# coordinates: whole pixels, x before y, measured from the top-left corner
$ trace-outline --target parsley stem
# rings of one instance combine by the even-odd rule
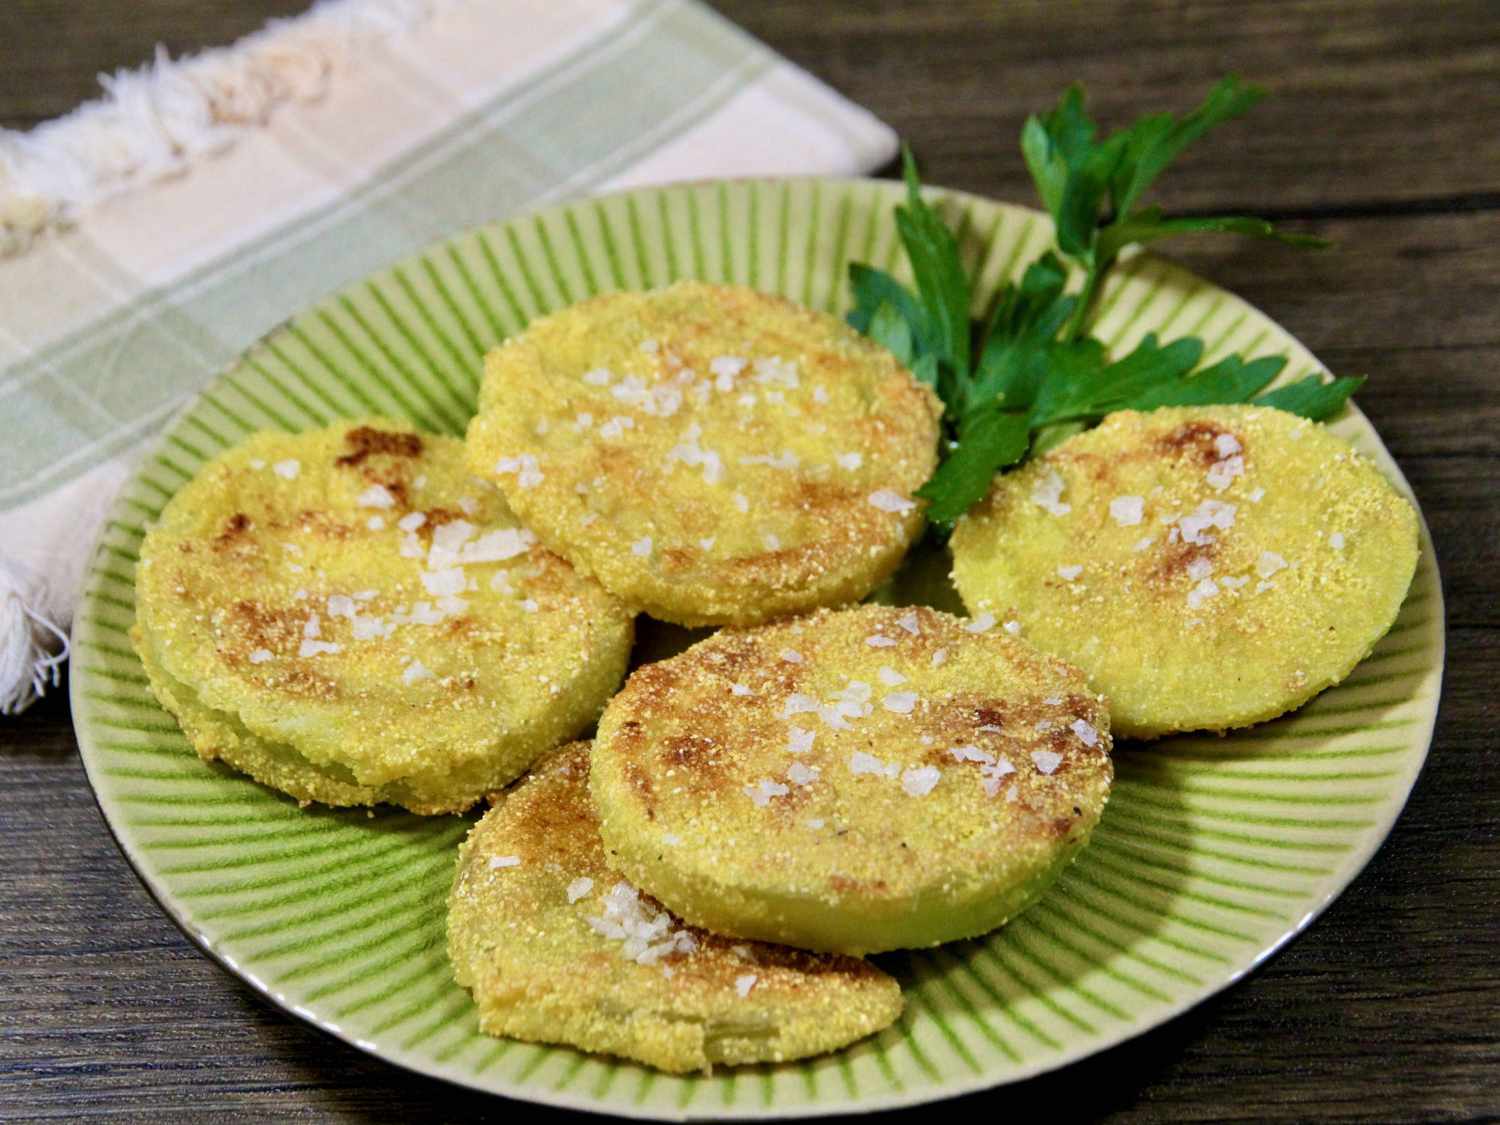
[[[1105,270],[1092,263],[1088,268],[1083,285],[1062,337],[1064,343],[1071,343],[1083,336],[1096,294]]]

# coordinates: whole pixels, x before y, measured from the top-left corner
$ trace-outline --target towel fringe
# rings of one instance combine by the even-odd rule
[[[185,172],[196,162],[230,147],[247,131],[264,126],[279,104],[314,102],[325,94],[331,74],[349,64],[361,51],[427,23],[439,9],[461,0],[320,0],[306,14],[276,20],[230,47],[212,49],[174,61],[160,44],[151,63],[99,77],[106,95],[26,133],[0,128],[0,258],[24,252],[41,233],[71,225],[85,208],[130,189]]]
[[[0,715],[18,714],[44,695],[47,689],[60,683],[61,668],[69,656],[68,636],[49,618],[26,605],[8,570],[0,565],[0,631]]]

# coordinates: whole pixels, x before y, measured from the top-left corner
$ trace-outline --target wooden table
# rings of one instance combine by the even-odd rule
[[[1185,107],[1230,68],[1268,84],[1277,96],[1189,156],[1169,175],[1165,204],[1184,211],[1247,211],[1292,222],[1336,241],[1336,251],[1308,256],[1265,245],[1214,241],[1172,251],[1196,270],[1238,291],[1294,332],[1336,371],[1369,373],[1361,402],[1413,483],[1434,533],[1448,601],[1449,651],[1444,701],[1431,758],[1393,835],[1364,873],[1309,932],[1250,979],[1164,1027],[1060,1073],[970,1100],[960,1111],[1124,1120],[1493,1117],[1500,1112],[1500,859],[1496,689],[1500,659],[1495,577],[1500,561],[1500,6],[1490,1],[1340,0],[1245,4],[1240,0],[1067,4],[957,0],[925,5],[859,0],[718,0],[727,15],[894,124],[921,155],[929,180],[1020,202],[1033,199],[1015,142],[1025,112],[1047,106],[1069,80],[1083,78],[1099,113],[1112,124],[1145,109]],[[378,1063],[283,1016],[196,951],[153,905],[119,855],[94,806],[75,748],[63,691],[0,728],[0,1119],[106,1113],[124,1117],[371,1116],[397,1120],[510,1118],[523,1107],[450,1088]],[[91,93],[95,71],[142,60],[159,39],[176,51],[224,41],[304,5],[295,0],[7,0],[0,4],[0,123],[24,128]]]

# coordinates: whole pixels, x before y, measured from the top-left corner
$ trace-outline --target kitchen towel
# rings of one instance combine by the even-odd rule
[[[888,127],[694,0],[325,0],[301,17],[277,22],[233,46],[103,77],[107,97],[25,134],[0,130],[0,496],[0,713],[19,711],[56,679],[83,569],[103,514],[140,453],[181,404],[259,336],[323,295],[443,236],[546,202],[640,185],[706,177],[865,173],[893,158],[897,139]]]

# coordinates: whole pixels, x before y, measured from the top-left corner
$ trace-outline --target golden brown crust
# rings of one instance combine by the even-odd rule
[[[1078,665],[1108,698],[1117,734],[1141,738],[1194,729],[1221,730],[1273,718],[1342,679],[1391,626],[1414,572],[1418,553],[1416,513],[1372,465],[1324,427],[1268,407],[1214,406],[1117,413],[1013,473],[998,478],[988,497],[958,524],[952,537],[955,583],[969,609],[1014,621],[1034,644]]]
[[[462,850],[449,908],[449,953],[458,982],[473,992],[485,1031],[621,1055],[673,1072],[707,1069],[713,1064],[783,1061],[838,1048],[884,1027],[898,1016],[903,1002],[896,982],[866,962],[759,943],[743,943],[680,923],[648,895],[638,895],[607,867],[588,790],[589,746],[578,742],[547,756],[475,826]]]
[[[175,711],[201,753],[220,758],[301,799],[343,804],[392,800],[421,813],[460,810],[518,774],[535,755],[586,727],[622,676],[631,638],[631,615],[618,602],[523,532],[495,489],[466,475],[460,442],[374,419],[303,434],[260,433],[209,464],[173,498],[144,542],[138,571],[138,645],[159,698]]]
[[[909,498],[935,468],[938,400],[886,352],[833,318],[746,288],[685,281],[665,290],[600,296],[538,321],[488,355],[479,413],[469,428],[468,449],[473,470],[496,480],[519,515],[546,543],[628,602],[666,620],[689,625],[755,622],[812,607],[858,600],[891,574],[921,526],[920,509]]]
[[[1006,636],[933,610],[866,606],[741,630],[724,630],[677,657],[638,669],[605,710],[596,744],[593,786],[608,850],[621,869],[687,919],[724,932],[849,953],[930,944],[990,930],[1032,900],[1086,839],[1103,808],[1112,775],[1106,709],[1074,669]]]

